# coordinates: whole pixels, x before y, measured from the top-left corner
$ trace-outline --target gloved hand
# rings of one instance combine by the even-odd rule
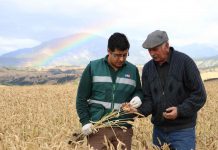
[[[142,103],[140,98],[137,96],[135,96],[135,98],[134,96],[130,102],[130,105],[135,108],[136,108],[140,107]]]
[[[92,132],[93,124],[91,123],[87,123],[89,124],[85,124],[82,128],[82,133],[86,136],[91,134]]]

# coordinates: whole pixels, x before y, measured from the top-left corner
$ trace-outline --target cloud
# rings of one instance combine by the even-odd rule
[[[158,0],[139,0],[135,1],[129,0],[78,0],[27,0],[1,0],[1,6],[0,21],[1,27],[0,35],[2,36],[14,38],[29,39],[36,39],[40,41],[45,41],[79,32],[91,32],[106,37],[110,36],[114,32],[123,32],[131,39],[136,39],[142,41],[146,38],[147,34],[157,29],[166,30],[170,38],[173,43],[182,45],[183,44],[196,42],[213,43],[218,43],[217,39],[218,35],[217,29],[218,23],[218,0],[185,0],[181,1],[169,0],[162,1]]]

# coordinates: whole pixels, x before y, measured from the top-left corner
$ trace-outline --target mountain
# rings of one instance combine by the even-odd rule
[[[106,55],[107,45],[107,41],[105,38],[95,35],[88,34],[84,33],[79,33],[81,34],[76,34],[66,37],[57,39],[42,43],[41,45],[31,48],[26,48],[17,50],[0,56],[0,65],[2,66],[13,67],[32,67],[43,66],[48,67],[46,66],[68,65],[72,65],[77,66],[85,64],[89,62],[90,60],[105,56]]]
[[[210,57],[207,58],[197,59],[195,61],[199,69],[206,69],[211,68],[209,69],[217,68],[218,66],[218,55]]]
[[[5,67],[40,67],[63,66],[83,66],[88,64],[92,60],[104,57],[107,53],[107,39],[103,37],[91,34],[83,33],[77,33],[79,34],[74,34],[70,36],[49,41],[45,42],[38,46],[31,48],[27,48],[21,49],[7,53],[1,56],[0,57],[0,66]],[[130,55],[128,58],[129,61],[138,64],[143,64],[150,59],[148,54],[141,46],[141,42],[137,41],[130,41],[131,46],[130,47]]]
[[[13,68],[20,67],[43,67],[66,66],[84,66],[88,64],[92,60],[104,57],[107,53],[107,39],[103,37],[96,35],[85,33],[77,33],[79,34],[74,34],[66,37],[60,38],[45,42],[35,47],[31,48],[25,48],[13,51],[0,56],[0,67],[15,67]],[[192,45],[187,45],[180,47],[174,47],[178,50],[187,54],[191,57],[195,59],[204,58],[210,57],[218,55],[218,50],[209,46],[202,44],[190,44]],[[137,65],[142,65],[146,63],[150,58],[148,51],[142,48],[143,41],[138,40],[134,40],[130,39],[130,48],[129,52],[130,54],[127,60]],[[207,66],[213,66],[213,63],[208,61]]]
[[[203,44],[191,44],[182,46],[178,47],[174,47],[180,51],[184,52],[185,53],[191,57],[195,59],[206,58],[218,55],[218,51],[217,49],[207,45]]]
[[[83,68],[73,67],[67,67],[61,66],[63,67],[45,68],[41,69],[29,68],[8,68],[4,67],[0,68],[0,85],[26,85],[45,84],[61,84],[73,81],[80,77],[83,70]]]
[[[177,49],[193,58],[197,65],[199,69],[203,69],[214,68],[218,67],[218,51],[217,49],[207,45],[201,44],[189,44],[191,45],[186,45],[181,47],[175,48]]]

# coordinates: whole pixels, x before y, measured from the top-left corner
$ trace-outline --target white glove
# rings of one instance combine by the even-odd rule
[[[137,96],[135,96],[135,98],[134,96],[130,102],[130,105],[135,108],[136,108],[140,107],[142,103],[140,98]]]
[[[93,127],[92,123],[87,123],[89,124],[85,124],[82,128],[82,132],[84,136],[85,135],[86,136],[91,134],[92,133],[92,129]]]

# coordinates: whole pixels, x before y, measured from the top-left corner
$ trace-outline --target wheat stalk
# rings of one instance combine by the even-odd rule
[[[105,128],[109,127],[113,129],[114,127],[118,127],[124,130],[128,129],[124,126],[119,125],[121,124],[128,124],[133,125],[134,123],[134,121],[131,121],[132,118],[119,119],[113,120],[114,119],[124,115],[130,114],[134,114],[138,116],[135,117],[142,116],[144,116],[137,112],[128,112],[122,110],[122,109],[118,111],[114,110],[113,110],[109,113],[104,116],[98,121],[89,121],[93,124],[92,129],[94,134],[98,132],[100,128]],[[74,133],[72,138],[68,143],[68,144],[75,145],[80,144],[84,141],[85,135],[82,133]]]

